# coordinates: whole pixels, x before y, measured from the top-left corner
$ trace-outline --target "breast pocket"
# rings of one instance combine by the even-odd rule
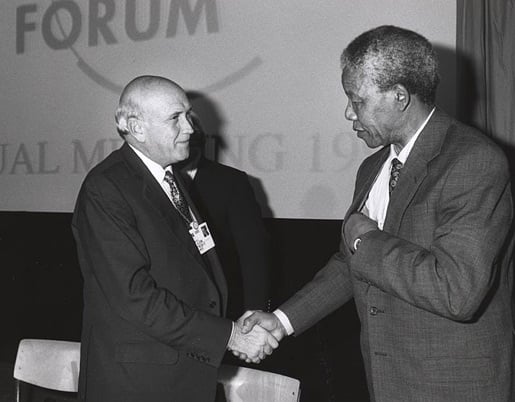
[[[433,383],[475,383],[479,385],[485,385],[491,382],[494,374],[493,364],[491,359],[487,357],[473,357],[469,358],[431,358],[423,360],[423,375],[426,382]]]

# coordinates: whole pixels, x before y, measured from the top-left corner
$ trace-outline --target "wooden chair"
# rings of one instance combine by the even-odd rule
[[[249,368],[226,365],[222,365],[219,370],[218,381],[223,387],[223,391],[226,402],[298,402],[300,399],[300,384],[299,380],[279,374]]]
[[[77,400],[78,380],[80,361],[80,343],[76,342],[36,339],[22,339],[19,344],[13,375],[16,381],[16,397],[17,402],[32,400],[73,401]]]

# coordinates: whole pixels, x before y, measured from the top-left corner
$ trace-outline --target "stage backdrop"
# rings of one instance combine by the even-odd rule
[[[434,43],[442,56],[443,74],[440,103],[453,114],[454,110],[454,64],[456,4],[450,0],[257,0],[2,0],[0,4],[0,102],[0,211],[71,211],[81,183],[87,171],[122,143],[114,128],[113,115],[121,88],[135,76],[146,74],[162,75],[175,80],[191,93],[193,103],[211,140],[209,150],[218,149],[217,160],[248,171],[266,217],[340,219],[351,200],[355,173],[360,161],[371,152],[355,135],[344,117],[346,99],[340,85],[339,56],[345,45],[360,32],[381,24],[394,24],[417,30]]]

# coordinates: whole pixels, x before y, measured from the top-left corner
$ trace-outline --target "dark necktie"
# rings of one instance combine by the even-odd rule
[[[187,201],[178,186],[173,174],[169,171],[166,171],[164,179],[169,185],[170,187],[172,203],[176,209],[189,225],[193,220],[190,213]]]
[[[401,168],[403,167],[403,163],[401,162],[396,158],[395,157],[392,161],[391,171],[389,185],[389,194],[391,195],[392,192],[395,188],[396,187],[400,172]]]

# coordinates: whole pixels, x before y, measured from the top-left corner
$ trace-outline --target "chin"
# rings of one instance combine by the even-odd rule
[[[377,148],[383,145],[378,143],[365,141],[367,146],[372,149]]]
[[[188,159],[190,155],[190,152],[189,147],[188,149],[181,152],[180,151],[179,160],[182,161]]]

